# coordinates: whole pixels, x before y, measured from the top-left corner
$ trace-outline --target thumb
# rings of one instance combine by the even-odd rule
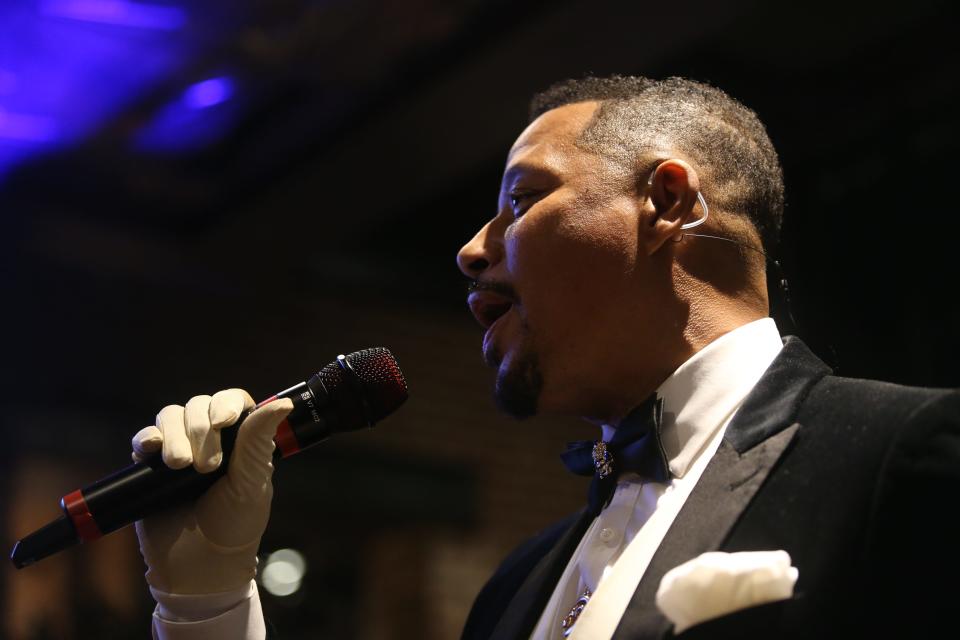
[[[270,480],[273,470],[272,457],[275,446],[273,440],[279,425],[294,408],[291,399],[283,398],[267,403],[254,411],[241,423],[227,473],[228,482],[234,494],[240,498],[255,499],[269,496],[271,491]]]

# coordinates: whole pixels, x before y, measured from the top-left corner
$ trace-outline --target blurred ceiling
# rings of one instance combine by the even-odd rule
[[[500,169],[510,143],[525,124],[530,93],[564,77],[614,73],[684,75],[713,82],[755,109],[767,124],[785,165],[789,201],[783,261],[794,278],[794,297],[814,337],[828,326],[838,342],[862,336],[863,327],[836,320],[888,293],[889,279],[905,275],[901,264],[872,262],[879,248],[897,241],[901,232],[887,223],[902,219],[885,199],[908,159],[929,158],[927,180],[950,180],[949,162],[959,140],[954,35],[946,1],[765,3],[758,0],[673,3],[634,2],[429,0],[260,0],[188,2],[181,0],[9,0],[0,7],[0,182],[5,270],[20,272],[13,296],[27,304],[41,284],[82,300],[86,291],[109,286],[117,299],[167,290],[228,291],[241,298],[263,290],[317,300],[335,294],[461,309],[463,282],[452,261],[456,250],[492,212]],[[869,321],[874,338],[903,333],[903,324],[923,314],[901,310],[898,321],[880,318],[880,309]],[[945,239],[934,237],[935,269],[947,270]],[[931,283],[906,291],[908,308],[929,297]],[[912,188],[916,206],[935,206],[940,198]],[[939,309],[947,325],[958,309],[951,303]],[[878,357],[867,372],[887,373]]]

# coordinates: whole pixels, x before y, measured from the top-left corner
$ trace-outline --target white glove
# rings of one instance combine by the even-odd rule
[[[288,398],[268,403],[250,414],[241,425],[226,474],[195,501],[148,517],[135,523],[141,551],[148,568],[146,578],[151,588],[170,594],[213,594],[243,588],[255,576],[259,543],[268,521],[272,492],[272,466],[273,440],[277,427],[294,406]],[[247,392],[239,389],[228,389],[212,396],[202,395],[191,398],[184,407],[172,405],[163,408],[157,416],[156,425],[142,429],[133,438],[134,460],[139,461],[161,449],[163,462],[174,469],[192,465],[200,472],[210,472],[218,467],[222,459],[219,429],[232,425],[244,411],[254,407],[255,403]]]

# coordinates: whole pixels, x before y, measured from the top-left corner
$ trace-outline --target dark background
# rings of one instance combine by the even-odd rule
[[[525,125],[528,97],[556,80],[588,74],[682,75],[714,83],[758,112],[781,156],[788,189],[780,259],[789,280],[794,329],[778,308],[780,328],[797,333],[842,374],[930,386],[958,386],[954,173],[958,145],[956,23],[945,2],[875,3],[653,2],[308,1],[152,2],[181,18],[138,27],[102,23],[96,0],[68,3],[14,1],[0,10],[0,203],[3,282],[3,527],[8,545],[55,515],[58,497],[127,462],[129,438],[164,405],[234,385],[262,397],[290,385],[343,352],[381,344],[393,350],[411,386],[410,403],[372,433],[343,438],[279,467],[276,513],[262,550],[295,546],[309,559],[303,590],[284,599],[264,595],[264,606],[284,637],[437,638],[454,636],[478,587],[508,548],[579,502],[584,485],[566,476],[554,457],[567,439],[591,434],[571,421],[512,422],[494,413],[479,350],[481,332],[467,312],[455,252],[493,212],[500,172],[512,141]],[[130,531],[4,577],[6,633],[13,637],[107,637],[143,637],[150,605]],[[213,78],[227,88],[219,103],[187,106],[190,88]],[[42,93],[33,114],[43,126],[12,131],[9,115]]]

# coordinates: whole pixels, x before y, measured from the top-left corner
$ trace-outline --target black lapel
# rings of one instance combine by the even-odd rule
[[[661,579],[666,572],[704,552],[718,549],[774,465],[795,435],[799,425],[795,423],[741,456],[727,441],[723,442],[668,532],[641,580],[613,637],[618,638],[659,638],[671,625],[655,606],[655,595]]]
[[[813,386],[831,372],[830,368],[818,358],[796,337],[789,336],[784,339],[784,347],[747,397],[728,427],[724,438],[741,454],[794,422],[800,406]]]
[[[655,594],[663,575],[672,568],[705,552],[719,549],[729,533],[799,429],[794,420],[800,405],[813,385],[831,371],[796,338],[787,337],[783,349],[748,396],[727,429],[723,441],[669,530],[640,582],[614,635],[614,639],[660,638],[669,630],[670,624],[655,606]]]
[[[524,581],[505,610],[491,636],[491,640],[514,640],[530,636],[572,555],[593,519],[585,508],[580,515],[546,555],[537,564]]]

